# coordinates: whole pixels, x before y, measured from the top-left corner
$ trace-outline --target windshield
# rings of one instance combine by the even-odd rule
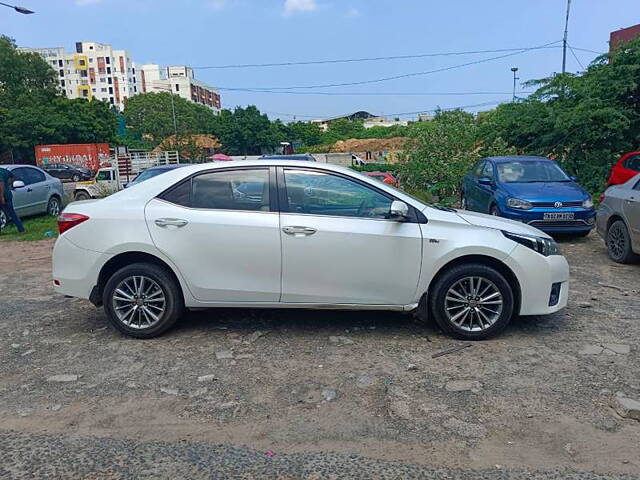
[[[523,161],[501,162],[496,164],[497,168],[499,181],[503,183],[520,183],[543,182],[558,182],[571,181],[567,175],[555,162],[547,160],[528,160]]]

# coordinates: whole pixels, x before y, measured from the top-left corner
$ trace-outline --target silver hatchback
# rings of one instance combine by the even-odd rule
[[[623,184],[613,186],[606,190],[603,201],[600,206],[596,216],[597,231],[605,241],[608,251],[609,257],[617,263],[628,263],[640,260],[640,174]]]
[[[0,165],[0,166],[12,172],[15,177],[12,191],[13,195],[13,203],[17,214],[21,217],[43,214],[56,216],[61,212],[64,193],[61,181],[51,176],[38,167],[27,165]],[[0,229],[6,225],[7,219],[4,212],[0,209]]]

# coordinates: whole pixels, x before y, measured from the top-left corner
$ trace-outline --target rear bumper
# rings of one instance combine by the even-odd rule
[[[84,249],[78,247],[62,235],[57,239],[53,253],[53,273],[54,289],[57,293],[69,296],[87,299],[91,299],[93,288],[97,285],[100,269],[108,259],[108,255]]]

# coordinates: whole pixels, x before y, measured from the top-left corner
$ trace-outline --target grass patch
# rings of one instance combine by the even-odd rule
[[[34,241],[48,238],[57,237],[58,233],[57,228],[57,222],[56,217],[45,215],[47,216],[34,217],[23,219],[23,223],[27,233],[20,234],[12,223],[9,223],[0,233],[0,241],[6,241],[10,240],[21,241]],[[51,237],[44,236],[48,232],[53,232]]]

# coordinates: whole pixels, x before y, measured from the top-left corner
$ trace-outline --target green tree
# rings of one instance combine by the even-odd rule
[[[152,143],[157,144],[167,137],[174,135],[173,111],[175,107],[176,124],[178,136],[200,133],[208,133],[214,124],[216,115],[207,107],[189,101],[183,98],[168,92],[152,93],[134,95],[128,99],[125,105],[124,114],[127,125],[131,132],[131,136],[150,137]]]
[[[108,104],[96,101],[90,102],[82,99],[70,100],[60,94],[57,88],[55,72],[39,55],[17,51],[14,41],[5,37],[0,37],[0,116],[0,151],[11,150],[16,162],[31,162],[34,158],[34,147],[39,144],[60,143],[109,142],[115,137],[117,126],[116,114]]]
[[[213,120],[211,131],[221,141],[223,152],[230,155],[257,155],[276,148],[280,142],[286,139],[286,130],[281,122],[272,122],[254,106],[249,106],[245,108],[239,107],[232,111],[224,110]]]

